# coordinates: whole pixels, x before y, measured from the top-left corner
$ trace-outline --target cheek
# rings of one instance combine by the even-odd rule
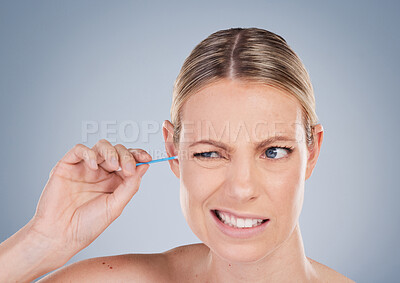
[[[208,197],[213,194],[218,186],[220,175],[216,169],[205,169],[198,166],[192,162],[186,162],[186,164],[182,164],[180,172],[181,172],[181,184],[186,192],[184,196],[193,204],[191,205],[197,204],[197,205],[207,200]]]
[[[268,193],[271,203],[274,208],[275,216],[279,221],[280,224],[287,224],[292,225],[296,223],[301,211],[303,202],[305,171],[305,163],[299,154],[291,163],[286,165],[284,170],[279,170],[279,172],[274,174],[268,178],[269,188],[271,188]]]
[[[182,211],[188,224],[194,233],[200,238],[201,238],[200,234],[205,232],[204,222],[206,215],[204,214],[209,212],[204,209],[207,205],[208,201],[218,187],[218,181],[220,174],[216,172],[216,170],[200,168],[189,161],[181,163],[180,174],[180,200]]]

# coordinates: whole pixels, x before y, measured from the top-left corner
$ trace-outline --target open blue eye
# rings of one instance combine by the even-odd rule
[[[269,147],[265,152],[267,158],[275,159],[279,159],[284,157],[289,154],[292,150],[292,149],[284,147]]]

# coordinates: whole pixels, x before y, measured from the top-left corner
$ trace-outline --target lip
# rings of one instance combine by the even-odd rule
[[[238,228],[232,227],[220,221],[213,210],[210,210],[211,215],[220,231],[224,234],[230,237],[235,238],[244,239],[253,237],[261,233],[265,230],[267,226],[270,221],[269,219],[261,224],[255,227]],[[267,219],[263,217],[247,215],[245,216],[241,215],[237,217],[244,218],[248,218]],[[219,210],[217,211],[222,211],[230,213],[230,212],[229,212],[225,210]],[[233,215],[239,215],[237,214],[231,213]]]
[[[215,208],[211,210],[213,211],[218,210],[218,211],[228,213],[226,214],[230,214],[237,218],[247,218],[258,219],[262,219],[264,220],[269,218],[262,216],[254,214],[239,214],[235,212],[231,211],[227,209],[219,209]]]

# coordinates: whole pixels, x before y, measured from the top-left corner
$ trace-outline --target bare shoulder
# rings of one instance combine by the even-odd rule
[[[203,242],[198,244],[193,244],[181,246],[175,248],[170,250],[163,253],[166,257],[171,273],[170,279],[174,282],[198,282],[202,278],[204,271],[204,260],[208,255],[210,250]]]
[[[57,270],[38,281],[39,283],[46,282],[148,282],[169,281],[170,271],[168,267],[167,256],[161,253],[157,254],[129,254],[92,258],[80,261],[61,268]]]
[[[190,259],[195,259],[200,257],[201,256],[208,254],[209,250],[209,249],[206,245],[202,243],[197,243],[199,244],[191,244],[177,247],[167,251],[163,253],[166,257],[167,255],[167,260],[171,263],[175,263],[175,262],[179,263],[182,261],[186,261]]]
[[[350,283],[354,283],[356,282],[352,280],[340,273],[332,269],[327,266],[316,261],[308,257],[307,258],[316,272],[320,282],[325,282]]]
[[[174,282],[177,277],[184,276],[193,272],[193,264],[200,255],[207,253],[208,249],[204,244],[195,244],[185,246],[177,247],[162,253],[148,254],[129,254],[92,258],[83,260],[63,267],[49,274],[37,282],[43,283],[48,282],[145,282]]]

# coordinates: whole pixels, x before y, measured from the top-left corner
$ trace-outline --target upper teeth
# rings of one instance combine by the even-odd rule
[[[216,210],[215,209],[216,214],[221,221],[230,226],[237,228],[254,227],[260,225],[263,221],[263,219],[242,218],[236,217],[231,214],[230,214]]]

